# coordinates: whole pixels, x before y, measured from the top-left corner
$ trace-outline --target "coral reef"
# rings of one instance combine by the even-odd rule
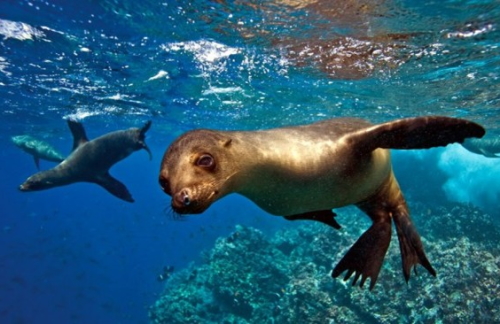
[[[177,272],[167,281],[163,295],[150,308],[149,315],[153,323],[359,323],[470,323],[491,323],[500,321],[500,283],[497,278],[500,266],[500,248],[496,242],[500,233],[491,222],[490,216],[468,206],[443,207],[429,210],[422,206],[415,206],[413,214],[431,262],[438,273],[437,279],[427,275],[413,275],[407,286],[404,281],[397,239],[395,234],[374,291],[351,287],[350,283],[329,277],[332,267],[368,226],[364,216],[353,209],[337,217],[343,228],[340,232],[321,224],[307,223],[281,231],[269,239],[256,229],[238,226],[228,238],[219,238],[213,248],[205,253],[203,263]]]

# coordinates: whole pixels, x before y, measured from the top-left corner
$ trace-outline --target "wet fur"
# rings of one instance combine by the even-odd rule
[[[342,118],[328,120],[309,125],[250,132],[225,132],[210,130],[195,130],[181,136],[166,150],[161,166],[159,179],[162,189],[172,197],[172,208],[179,214],[203,213],[213,202],[231,193],[238,193],[248,198],[269,213],[283,216],[289,220],[309,220],[318,221],[338,229],[340,225],[335,220],[331,209],[354,204],[368,215],[372,221],[372,225],[357,241],[332,271],[332,276],[336,277],[345,272],[345,280],[354,275],[353,283],[362,286],[370,278],[370,290],[374,287],[390,242],[393,221],[399,240],[404,278],[409,281],[411,269],[420,264],[432,275],[437,275],[426,256],[418,233],[411,220],[405,200],[392,170],[388,149],[421,149],[445,145],[456,142],[462,143],[466,137],[483,137],[485,131],[481,126],[466,120],[436,116],[429,116],[396,120],[388,123],[374,125],[359,119]],[[198,159],[209,154],[215,163],[206,168],[197,164]]]
[[[128,202],[134,201],[130,193],[125,185],[110,175],[109,170],[113,165],[125,158],[137,150],[144,149],[149,153],[151,159],[151,153],[145,142],[145,134],[150,127],[151,121],[147,122],[142,128],[134,128],[108,133],[89,142],[82,124],[73,120],[66,120],[73,136],[73,151],[68,157],[54,168],[46,171],[39,172],[29,177],[19,188],[22,191],[27,191],[44,190],[60,186],[67,185],[78,182],[87,182],[96,183],[118,198]]]

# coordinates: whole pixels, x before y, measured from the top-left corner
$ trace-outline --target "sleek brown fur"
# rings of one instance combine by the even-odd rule
[[[172,209],[179,214],[192,214],[204,212],[212,203],[230,193],[238,193],[250,199],[267,212],[283,216],[289,220],[303,219],[319,221],[335,228],[341,227],[334,219],[333,208],[354,204],[366,213],[373,221],[372,226],[363,234],[334,269],[331,276],[336,277],[347,270],[346,280],[354,273],[353,286],[361,276],[360,287],[370,277],[370,290],[375,284],[391,238],[391,218],[394,222],[400,243],[405,280],[409,279],[411,268],[421,263],[432,275],[437,275],[425,255],[420,238],[410,218],[407,206],[391,168],[389,148],[404,149],[421,149],[461,142],[467,137],[482,137],[485,131],[481,126],[465,120],[445,117],[434,116],[403,119],[374,126],[363,120],[344,118],[327,120],[309,125],[248,132],[227,132],[208,130],[195,130],[180,136],[166,151],[161,166],[159,180],[164,192],[172,196]]]

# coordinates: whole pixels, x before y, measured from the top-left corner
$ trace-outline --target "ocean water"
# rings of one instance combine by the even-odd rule
[[[337,211],[344,227],[341,234],[305,223],[291,223],[269,215],[242,197],[232,195],[214,204],[203,214],[176,221],[169,212],[170,199],[161,190],[157,181],[162,155],[172,140],[186,131],[200,127],[228,130],[250,130],[302,124],[335,117],[361,117],[376,123],[405,117],[435,114],[471,119],[487,128],[487,138],[500,137],[500,3],[492,0],[477,1],[353,0],[331,2],[325,0],[223,1],[111,1],[21,1],[1,0],[0,5],[0,191],[0,323],[223,323],[300,323],[359,322],[388,323],[405,322],[493,322],[498,319],[500,255],[498,243],[500,180],[499,160],[474,154],[457,145],[421,151],[393,152],[394,168],[438,276],[435,280],[422,270],[405,285],[394,240],[374,292],[346,286],[329,276],[330,269],[369,223],[351,207]],[[64,154],[70,154],[72,142],[65,118],[81,119],[90,138],[153,121],[146,140],[153,154],[152,160],[141,150],[115,165],[110,172],[130,189],[136,203],[120,201],[96,185],[80,183],[38,192],[22,193],[16,188],[37,170],[32,158],[13,144],[10,137],[26,134],[47,142]],[[236,283],[217,272],[255,274],[273,268],[275,275],[245,286],[243,277]],[[175,267],[172,280],[158,281],[165,265]],[[259,265],[250,266],[240,258],[249,248]],[[317,234],[318,240],[332,244],[308,250]],[[231,255],[235,247],[238,253],[221,265],[219,255]],[[41,170],[54,167],[54,162],[40,161]],[[274,251],[276,259],[266,258],[262,251]],[[309,302],[309,313],[296,305]],[[395,315],[381,305],[394,305]]]

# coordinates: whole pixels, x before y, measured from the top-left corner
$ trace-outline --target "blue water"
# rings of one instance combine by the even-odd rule
[[[331,117],[354,116],[380,122],[402,117],[436,114],[467,118],[486,126],[490,137],[500,136],[500,5],[495,1],[346,1],[352,5],[337,4],[337,11],[326,1],[299,7],[295,1],[13,1],[0,1],[0,96],[1,100],[0,167],[0,323],[149,323],[147,310],[163,290],[163,283],[156,281],[164,266],[173,265],[177,270],[200,260],[200,252],[211,248],[216,238],[231,233],[237,223],[255,227],[267,233],[292,225],[266,214],[242,197],[230,196],[211,207],[206,213],[174,222],[168,212],[169,198],[160,190],[157,180],[162,154],[175,137],[188,130],[201,127],[221,129],[257,129],[307,123]],[[34,193],[20,193],[16,187],[37,170],[30,156],[10,143],[12,135],[29,134],[49,142],[67,155],[73,142],[64,119],[70,117],[82,119],[90,139],[114,130],[140,126],[148,119],[154,121],[146,140],[154,155],[151,162],[142,150],[114,166],[111,173],[126,184],[137,202],[130,204],[117,199],[93,184],[77,184]],[[500,170],[497,160],[475,155],[458,146],[421,152],[394,152],[395,170],[410,204],[419,201],[430,206],[469,203],[487,212],[497,222]],[[41,161],[41,169],[53,168],[54,163]]]

